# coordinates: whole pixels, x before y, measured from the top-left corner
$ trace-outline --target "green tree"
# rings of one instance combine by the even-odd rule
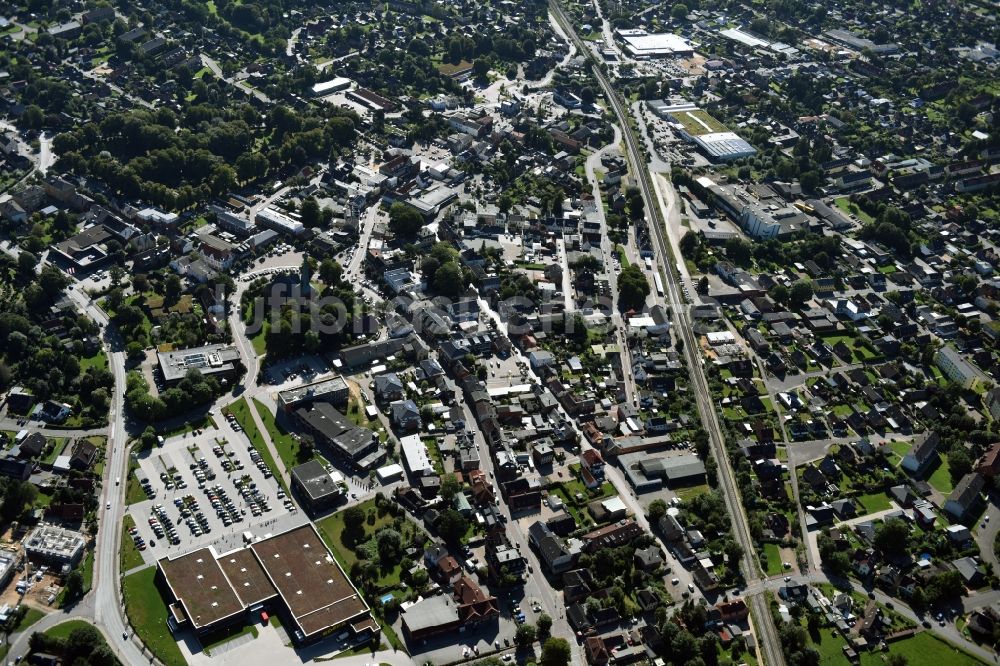
[[[541,657],[539,662],[540,666],[567,666],[570,662],[572,655],[571,649],[569,644],[564,638],[550,637],[543,644]]]
[[[394,202],[390,208],[389,213],[389,228],[395,234],[402,237],[414,237],[424,225],[424,220],[420,213],[413,207],[399,202]]]
[[[343,517],[345,533],[348,533],[356,535],[362,532],[365,522],[365,512],[360,506],[355,505],[344,510]]]
[[[462,486],[454,474],[445,474],[442,478],[439,490],[439,495],[450,502],[456,494],[462,491]]]
[[[449,261],[438,268],[434,274],[433,285],[436,292],[444,296],[455,298],[465,291],[464,277],[461,266],[456,261]]]
[[[180,278],[175,274],[171,273],[166,279],[164,283],[164,299],[167,304],[173,304],[177,302],[182,291],[182,284]]]
[[[515,643],[521,647],[526,647],[531,645],[536,640],[536,629],[532,624],[525,623],[518,626],[515,635]]]
[[[547,613],[541,613],[538,618],[537,623],[537,629],[539,637],[548,637],[553,623],[552,619]]]
[[[738,237],[731,237],[726,241],[725,250],[727,258],[736,265],[745,268],[749,267],[752,262],[752,253],[753,249],[750,243],[743,239]]]
[[[955,445],[947,455],[950,475],[953,483],[956,483],[973,470],[973,463],[964,446],[960,445]]]
[[[619,308],[623,311],[632,310],[642,310],[645,304],[645,299],[651,291],[644,272],[634,263],[622,269],[618,277]]]
[[[661,499],[656,499],[651,502],[648,508],[647,513],[650,522],[656,522],[667,513],[667,505],[665,501]]]
[[[311,228],[315,228],[320,226],[322,221],[322,214],[316,198],[308,197],[302,201],[299,210],[299,214],[300,220],[304,226]]]
[[[476,79],[483,80],[487,77],[489,70],[489,63],[485,60],[480,58],[473,61],[473,74]]]
[[[899,554],[906,551],[909,534],[909,528],[905,522],[897,518],[888,518],[881,523],[876,529],[873,544],[880,551],[887,554]]]
[[[376,545],[380,561],[384,564],[394,564],[398,561],[402,546],[402,536],[397,530],[390,528],[386,528],[379,531],[376,537]]]
[[[813,294],[813,289],[811,281],[802,279],[793,283],[789,291],[789,300],[792,307],[802,307],[806,302],[812,298]]]
[[[453,509],[449,509],[442,512],[438,518],[437,527],[438,532],[445,542],[451,545],[457,545],[465,534],[468,528],[468,521],[457,511]]]
[[[679,246],[682,256],[689,259],[692,259],[697,256],[701,243],[699,236],[695,232],[687,231],[682,237],[679,242]]]
[[[325,258],[320,264],[318,273],[321,280],[327,285],[333,286],[340,282],[343,272],[343,268],[336,260],[329,258]]]
[[[689,12],[688,8],[685,4],[677,2],[673,5],[671,9],[671,17],[675,20],[682,20],[686,17]]]

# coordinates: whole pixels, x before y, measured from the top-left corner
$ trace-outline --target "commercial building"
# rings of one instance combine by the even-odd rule
[[[213,547],[201,548],[182,555],[164,558],[158,561],[157,581],[168,596],[170,615],[167,621],[172,630],[193,629],[199,636],[254,620],[253,614],[264,610],[277,614],[288,634],[296,644],[307,644],[339,631],[346,631],[355,643],[375,638],[380,630],[360,592],[355,588],[311,524],[307,524],[218,556]]]
[[[337,505],[344,493],[344,477],[338,472],[330,472],[317,460],[312,460],[292,468],[292,489],[300,500],[307,511],[312,515],[326,511]]]
[[[257,211],[254,220],[258,226],[271,229],[280,233],[295,236],[302,235],[305,231],[304,225],[300,222],[272,208],[268,207]]]
[[[399,438],[400,446],[406,466],[409,471],[414,477],[429,476],[435,473],[433,463],[430,458],[427,446],[418,434],[414,434]]]
[[[352,81],[344,77],[336,77],[336,78],[326,81],[316,83],[312,88],[312,95],[320,97],[344,90],[348,89],[351,85]]]
[[[196,348],[163,352],[158,352],[157,359],[165,382],[169,385],[178,382],[186,376],[189,371],[194,370],[205,376],[213,377],[222,382],[231,382],[238,376],[241,366],[239,353],[235,346],[219,344]]]
[[[625,45],[625,49],[635,58],[652,58],[672,56],[686,57],[692,55],[694,51],[690,43],[681,36],[669,33],[649,33],[641,29],[618,29],[617,34]]]
[[[278,397],[278,403],[285,411],[289,412],[296,408],[317,402],[325,402],[337,407],[346,407],[348,402],[349,390],[347,383],[340,375],[334,377],[303,385],[279,392]]]
[[[85,537],[79,532],[51,525],[43,524],[35,528],[24,541],[24,548],[29,560],[55,564],[74,564],[80,559],[85,545]]]
[[[692,140],[710,160],[719,162],[732,161],[755,155],[757,151],[753,146],[733,132],[716,132],[693,137]]]
[[[386,452],[380,443],[377,434],[366,428],[362,428],[354,424],[329,403],[320,402],[296,409],[293,416],[299,426],[314,436],[317,443],[327,447],[333,455],[354,469],[365,473],[374,468],[384,460]]]

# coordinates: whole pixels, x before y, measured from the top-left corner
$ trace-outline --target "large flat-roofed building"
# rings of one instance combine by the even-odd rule
[[[189,628],[202,635],[251,620],[250,614],[265,609],[278,614],[296,645],[310,643],[336,631],[349,630],[355,641],[377,637],[379,629],[365,601],[326,547],[313,526],[307,524],[218,556],[212,547],[203,548],[178,556],[159,559],[157,577],[171,597],[169,625],[173,629]]]
[[[411,474],[415,477],[419,477],[433,475],[435,472],[433,464],[430,459],[427,445],[422,440],[418,434],[414,434],[399,438],[401,448],[406,466]]]
[[[279,596],[286,604],[293,623],[291,634],[300,642],[321,638],[349,623],[356,635],[366,631],[374,635],[378,630],[378,624],[371,618],[369,608],[359,592],[353,585],[311,524],[299,528],[250,545],[268,577],[278,590]]]
[[[330,404],[319,402],[294,410],[294,418],[299,426],[313,435],[317,443],[325,446],[336,456],[356,470],[367,471],[374,468],[384,460],[386,452],[373,431],[357,426]]]
[[[643,57],[690,56],[695,52],[689,42],[681,36],[669,33],[649,33],[641,29],[618,29],[618,35],[625,45],[626,50],[634,57]]]
[[[81,533],[52,525],[43,524],[35,528],[24,541],[25,552],[30,559],[57,564],[73,564],[79,560],[85,545],[85,538]]]
[[[333,377],[279,392],[278,397],[279,405],[287,411],[316,402],[326,402],[339,407],[346,407],[349,395],[349,389],[345,380],[340,376]]]
[[[238,350],[234,346],[219,344],[196,348],[163,352],[157,352],[158,362],[165,381],[168,385],[178,382],[185,377],[190,370],[195,370],[205,376],[213,377],[221,381],[225,380],[232,381],[236,379],[240,366],[240,358]]]
[[[318,460],[311,460],[292,469],[292,487],[308,512],[314,515],[334,507],[338,503],[344,492],[343,477],[339,472],[329,472]]]
[[[695,136],[692,140],[711,161],[731,161],[755,155],[757,151],[753,146],[733,132],[718,132]]]

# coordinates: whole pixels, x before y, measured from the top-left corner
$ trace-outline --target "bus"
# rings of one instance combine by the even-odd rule
[[[652,264],[652,260],[650,257],[646,257],[644,261],[645,263],[646,270],[652,272],[653,268]]]
[[[663,287],[663,283],[661,277],[659,273],[654,273],[654,282],[657,295],[661,297],[664,295]]]

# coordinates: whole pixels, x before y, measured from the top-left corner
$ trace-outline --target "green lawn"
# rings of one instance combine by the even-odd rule
[[[900,441],[894,440],[889,442],[889,448],[901,458],[903,458],[909,451],[912,445],[912,443],[908,441]]]
[[[33,607],[28,606],[24,615],[20,621],[12,630],[21,632],[26,630],[46,615],[46,613]]]
[[[127,614],[137,634],[151,652],[166,666],[186,666],[187,663],[167,626],[168,608],[154,581],[157,567],[150,567],[123,578],[122,585]]]
[[[921,632],[910,638],[889,644],[891,654],[900,654],[907,658],[907,663],[916,666],[923,665],[976,666],[985,663],[928,632]],[[884,655],[878,652],[862,653],[861,660],[862,666],[884,666]]]
[[[929,476],[928,481],[934,488],[944,495],[950,494],[953,489],[949,465],[946,457],[939,455],[940,463]]]
[[[108,366],[108,361],[106,356],[103,351],[98,351],[97,353],[90,357],[79,358],[80,370],[81,374],[85,372],[88,368],[93,367],[99,369],[106,369]]]
[[[41,462],[44,464],[52,465],[61,453],[68,443],[69,439],[60,437],[61,438],[54,438],[54,445],[52,450]]]
[[[126,500],[126,505],[137,503],[149,499],[146,493],[142,488],[135,473],[138,467],[135,463],[131,463],[127,479]]]
[[[121,568],[123,572],[130,570],[143,565],[144,561],[141,553],[136,546],[132,537],[126,532],[136,525],[131,515],[126,515],[123,520],[122,539],[120,554]]]
[[[674,489],[675,494],[684,502],[687,502],[699,495],[709,491],[709,488],[707,484],[701,484],[682,487]]]
[[[94,573],[94,552],[93,548],[88,548],[79,567],[83,580],[83,586],[81,596],[85,595],[92,589]],[[62,608],[67,601],[66,597],[67,589],[64,585],[58,594],[55,603],[56,607]],[[68,601],[74,601],[73,598]]]
[[[259,331],[253,336],[250,339],[253,348],[258,357],[265,355],[266,351],[266,342],[269,326],[269,325],[266,321]]]
[[[842,649],[846,644],[846,640],[838,633],[833,629],[829,627],[824,627],[819,630],[819,642],[813,642],[813,646],[820,654],[820,664],[827,666],[831,664],[843,664],[845,665],[850,663],[843,654]]]
[[[90,622],[79,620],[67,620],[45,631],[44,634],[47,636],[64,640],[76,629],[88,628],[93,626]]]
[[[870,494],[862,495],[856,498],[857,502],[864,508],[864,512],[868,514],[890,509],[891,505],[888,496],[883,493]]]
[[[763,546],[763,550],[767,560],[766,573],[769,576],[780,575],[784,570],[782,564],[782,558],[779,547],[775,544],[766,542]]]
[[[290,471],[295,466],[306,461],[300,458],[299,442],[277,424],[275,416],[263,403],[254,398],[254,405],[286,469]]]
[[[344,512],[340,511],[316,523],[319,532],[345,571],[349,572],[354,564],[360,560],[354,548],[344,541]],[[370,517],[364,526],[364,535],[359,539],[358,544],[366,543],[382,527],[392,525],[394,516],[387,511],[380,515],[373,498],[359,505]],[[379,577],[374,581],[376,588],[389,588],[399,585],[401,571],[398,562],[391,568],[379,567]],[[409,521],[405,520],[402,532],[405,544],[417,528]]]
[[[616,253],[619,259],[620,264],[622,268],[628,267],[630,263],[627,258],[625,247],[619,244],[615,248]]]
[[[859,207],[853,204],[847,196],[834,200],[835,206],[848,215],[855,214],[860,222],[867,224],[870,223],[874,220],[871,216]]]
[[[225,411],[233,414],[245,433],[283,489],[288,492],[276,462],[270,452],[250,413],[250,407],[245,398],[241,399],[227,407]]]

